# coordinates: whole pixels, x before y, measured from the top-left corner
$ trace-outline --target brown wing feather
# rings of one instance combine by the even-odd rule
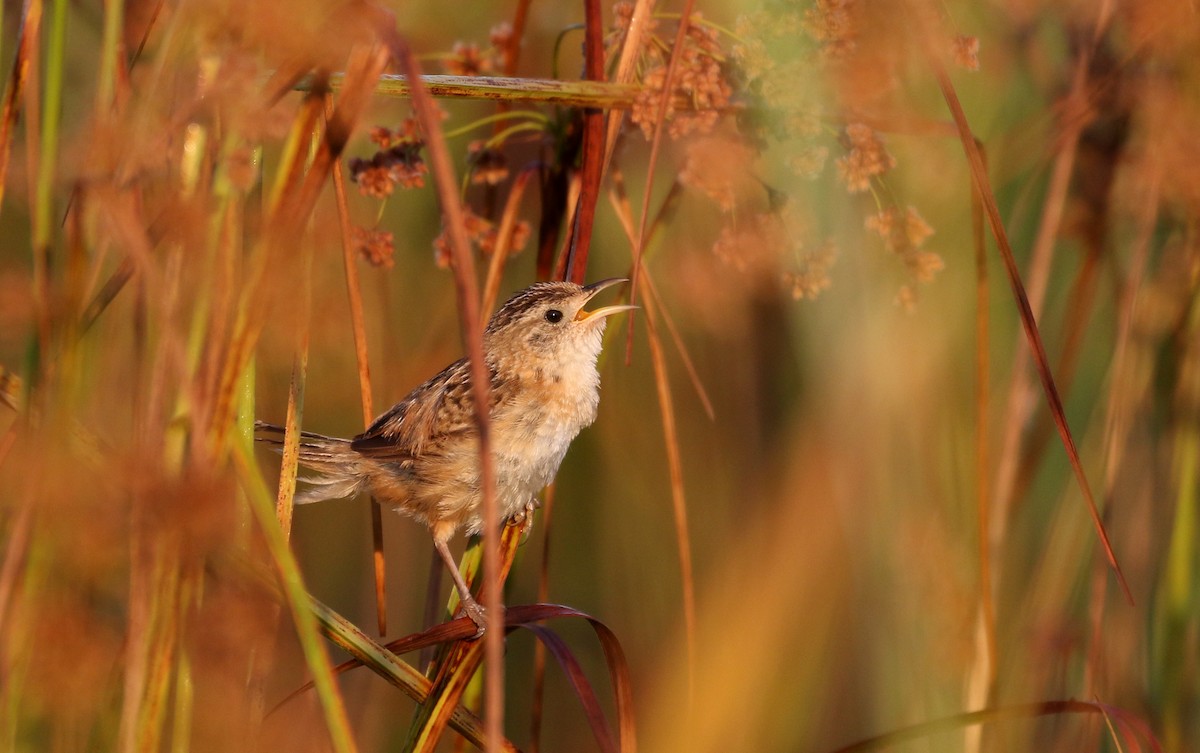
[[[475,431],[474,404],[470,386],[469,365],[466,359],[460,359],[414,390],[406,398],[376,419],[372,426],[352,441],[351,448],[365,456],[382,460],[401,461],[433,452],[449,438],[464,436]],[[492,381],[491,407],[495,406],[504,398],[494,369],[490,369]]]

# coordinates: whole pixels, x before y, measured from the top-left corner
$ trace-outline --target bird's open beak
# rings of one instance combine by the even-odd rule
[[[620,312],[638,308],[637,306],[627,305],[614,305],[600,308],[592,311],[580,310],[575,317],[576,321],[582,321],[588,319],[600,319]],[[610,278],[593,283],[584,287],[588,300],[604,289],[628,281],[626,278]]]

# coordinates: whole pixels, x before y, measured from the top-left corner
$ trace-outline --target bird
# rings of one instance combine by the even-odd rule
[[[628,280],[613,277],[584,286],[564,281],[537,282],[516,293],[491,317],[481,339],[490,386],[488,412],[497,506],[502,520],[522,519],[537,507],[537,494],[553,480],[572,440],[597,417],[600,380],[597,363],[608,316],[638,307],[616,304],[588,311],[583,307],[601,291]],[[424,524],[430,531],[436,551],[449,570],[459,594],[461,609],[477,626],[477,638],[485,631],[485,612],[471,594],[450,553],[448,543],[457,533],[478,534],[483,528],[479,443],[469,360],[463,357],[433,376],[380,416],[362,433],[350,439],[300,432],[299,464],[318,475],[300,478],[308,487],[294,497],[297,505],[369,494],[381,504]],[[256,438],[281,449],[285,430],[277,425],[256,421]]]

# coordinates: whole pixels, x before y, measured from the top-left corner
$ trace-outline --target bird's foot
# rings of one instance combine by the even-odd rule
[[[471,637],[471,641],[481,638],[486,631],[487,622],[486,611],[474,598],[469,596],[464,599],[460,599],[460,609],[464,614],[470,618],[477,628],[475,635]]]
[[[535,510],[541,507],[541,501],[535,495],[527,502],[523,508],[510,517],[509,522],[510,524],[522,527],[522,541],[531,534],[533,525],[533,514]]]

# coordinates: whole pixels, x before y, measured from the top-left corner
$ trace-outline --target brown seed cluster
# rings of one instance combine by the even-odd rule
[[[468,238],[473,247],[484,255],[490,255],[495,252],[500,241],[499,228],[495,223],[477,214],[468,206],[464,206],[464,223]],[[525,220],[514,222],[508,247],[508,254],[515,254],[523,250],[528,243],[532,233],[530,224]],[[448,231],[444,225],[442,230],[433,242],[436,263],[439,267],[448,268],[451,263],[452,256]]]
[[[451,75],[474,76],[493,74],[504,69],[504,57],[512,42],[513,28],[508,22],[503,22],[493,27],[489,33],[490,47],[483,48],[475,42],[456,41],[453,45],[450,53],[443,61],[444,70]]]
[[[671,84],[670,98],[666,106],[665,119],[668,134],[674,139],[691,134],[711,133],[731,101],[733,90],[723,66],[725,55],[720,45],[717,31],[705,24],[702,15],[695,12],[690,19]],[[642,61],[641,88],[631,111],[631,121],[640,127],[646,138],[651,138],[657,121],[661,97],[666,84],[671,43],[650,33]],[[632,6],[628,3],[619,3],[615,9],[619,36],[623,37],[631,18]],[[679,102],[685,102],[686,106],[678,107]]]
[[[501,50],[508,48],[513,42],[513,37],[514,31],[512,25],[507,21],[502,21],[491,28],[489,32],[489,40],[493,48]]]
[[[737,271],[742,272],[773,268],[779,255],[790,246],[791,241],[783,219],[777,212],[764,211],[754,215],[744,222],[727,224],[722,230],[712,248],[717,258]]]
[[[445,62],[446,71],[452,75],[469,76],[477,76],[493,70],[493,61],[481,52],[478,44],[456,41],[453,46],[450,55]]]
[[[685,145],[685,162],[677,178],[683,186],[699,192],[716,203],[724,213],[732,212],[740,199],[756,187],[752,182],[752,175],[748,169],[757,157],[757,153],[745,142],[732,136],[722,134],[691,140]]]
[[[805,11],[802,26],[809,36],[820,43],[822,55],[828,60],[841,60],[853,54],[858,48],[859,31],[856,16],[856,0],[818,0]]]
[[[6,369],[0,364],[0,402],[13,410],[19,410],[23,388],[23,383],[20,376]]]
[[[798,176],[814,180],[823,170],[829,156],[829,148],[823,145],[812,145],[801,150],[787,160],[788,167]]]
[[[921,248],[934,231],[913,206],[902,211],[897,207],[890,207],[870,217],[865,222],[866,228],[876,233],[883,239],[885,249],[899,257],[913,281],[917,283],[929,283],[944,267],[944,262],[939,254]],[[915,287],[906,284],[901,290],[897,301],[906,308],[911,308],[916,302]]]
[[[980,66],[979,59],[980,42],[977,36],[960,35],[953,37],[951,51],[952,57],[957,65],[969,71],[978,71]]]
[[[795,271],[784,272],[782,279],[785,287],[790,287],[792,297],[796,300],[815,299],[825,290],[831,286],[829,271],[837,259],[837,248],[831,241],[826,241],[813,250],[802,255]]]
[[[891,202],[893,192],[884,182],[897,163],[876,123],[887,123],[888,103],[903,74],[896,63],[908,42],[903,30],[885,26],[903,18],[893,9],[868,7],[859,0],[804,0],[798,3],[777,3],[738,17],[731,66],[736,67],[739,100],[747,104],[736,122],[748,151],[729,150],[701,160],[690,148],[679,181],[718,203],[729,222],[714,245],[715,254],[736,269],[763,271],[766,259],[794,258],[781,280],[797,299],[811,298],[829,286],[828,273],[836,254],[804,225],[784,218],[795,212],[779,211],[781,194],[762,180],[749,192],[731,176],[720,177],[720,170],[751,175],[756,156],[769,153],[769,162],[783,165],[800,178],[836,181],[850,194],[870,192]],[[931,281],[943,267],[942,256],[922,248],[932,230],[916,210],[890,208],[866,219],[866,224],[902,262],[910,282],[897,298],[907,306],[916,302],[916,285]],[[978,66],[978,39],[962,35],[952,42],[957,62],[972,69]],[[837,167],[834,174],[824,170],[832,159]],[[832,93],[823,89],[822,78],[835,88]]]
[[[355,253],[363,258],[373,266],[387,269],[394,265],[394,254],[395,250],[393,233],[369,229],[355,226],[352,230],[352,237]]]
[[[836,246],[830,239],[810,246],[804,240],[809,234],[805,223],[796,210],[785,207],[756,213],[745,222],[728,224],[722,231],[713,247],[713,254],[737,271],[762,278],[776,280],[796,300],[815,298],[832,285],[829,273],[838,256]]]
[[[428,168],[421,154],[424,143],[414,118],[408,118],[395,130],[377,126],[371,129],[370,139],[381,148],[369,159],[355,158],[349,162],[351,177],[363,195],[384,199],[391,195],[396,188],[419,188],[424,186]]]
[[[477,185],[484,184],[494,186],[500,184],[508,178],[510,173],[507,158],[499,149],[487,145],[486,141],[474,140],[468,146],[468,162],[470,169],[470,183]]]
[[[852,123],[845,128],[844,142],[847,146],[847,154],[836,161],[839,174],[850,193],[858,193],[868,190],[872,178],[882,175],[895,166],[896,162],[894,158],[886,149],[878,133],[872,127],[859,123]]]

